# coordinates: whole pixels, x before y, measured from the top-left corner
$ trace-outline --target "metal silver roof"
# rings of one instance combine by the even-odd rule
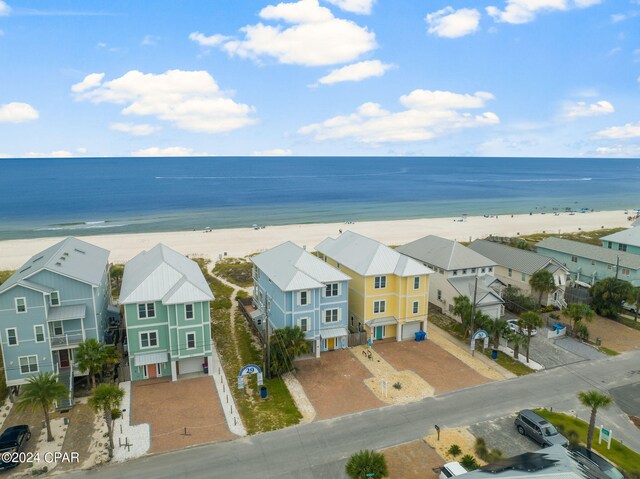
[[[498,265],[531,275],[537,271],[544,268],[550,263],[560,264],[553,258],[529,251],[484,240],[476,240],[469,245],[469,248],[496,262]]]
[[[81,305],[62,306],[50,307],[47,318],[48,321],[58,321],[74,319],[84,319],[86,315],[86,303]]]
[[[601,238],[601,240],[609,241],[640,247],[640,226],[635,226],[630,228]]]
[[[320,329],[320,337],[323,339],[339,337],[346,336],[349,334],[347,328],[343,327],[339,327],[335,328]]]
[[[21,280],[16,284],[19,284],[31,289],[42,292],[48,294],[49,294],[55,291],[56,290],[52,288],[41,284],[36,282],[25,279]]]
[[[144,251],[126,263],[123,276],[120,297],[120,304],[137,303],[147,301],[160,301],[164,304],[179,304],[213,300],[214,297],[197,263],[161,243],[148,251]]]
[[[143,366],[151,364],[165,363],[169,360],[167,351],[163,351],[159,352],[156,352],[137,354],[134,355],[134,366]]]
[[[397,324],[398,320],[393,316],[386,316],[388,317],[374,318],[376,319],[366,320],[364,323],[370,327],[389,325]]]
[[[108,263],[109,251],[73,237],[69,237],[55,244],[32,257],[7,280],[0,287],[0,294],[22,281],[45,269],[55,273],[59,273],[72,278],[99,287]]]
[[[326,283],[351,280],[350,277],[300,247],[289,241],[266,251],[251,258],[252,262],[283,291],[292,291],[319,288],[323,288]]]
[[[391,274],[395,274],[399,276],[414,276],[430,274],[434,272],[415,260],[403,255],[379,242],[350,231],[346,231],[337,238],[327,238],[316,246],[316,250],[361,275],[365,276]]]
[[[620,266],[632,269],[640,269],[640,255],[635,254],[602,247],[585,243],[573,241],[555,237],[548,237],[537,244],[537,248],[543,248],[564,253],[615,265],[619,257]]]
[[[462,295],[467,297],[473,302],[474,292],[476,293],[476,304],[502,304],[504,302],[498,293],[493,290],[490,286],[497,281],[494,277],[486,275],[478,276],[477,292],[475,285],[475,276],[457,277],[448,279],[449,283]]]
[[[406,244],[397,248],[396,251],[422,262],[430,264],[449,271],[461,269],[489,267],[495,266],[495,262],[479,253],[474,251],[455,241],[433,235],[429,235]]]

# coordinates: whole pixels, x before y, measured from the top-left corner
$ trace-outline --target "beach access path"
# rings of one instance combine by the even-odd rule
[[[327,237],[337,237],[340,231],[351,230],[390,245],[400,245],[427,235],[435,235],[459,241],[469,241],[490,235],[513,236],[545,232],[549,233],[587,231],[609,228],[629,226],[628,215],[621,210],[583,213],[535,214],[464,217],[432,218],[405,220],[379,221],[273,226],[259,229],[245,228],[171,232],[82,236],[83,240],[109,250],[111,263],[124,263],[142,251],[162,243],[186,255],[216,260],[222,255],[241,257],[268,249],[287,241],[291,241],[310,250]],[[59,237],[0,241],[0,269],[17,269],[35,254],[60,241]]]

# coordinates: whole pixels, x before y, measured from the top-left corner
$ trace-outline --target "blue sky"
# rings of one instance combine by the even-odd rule
[[[0,157],[67,156],[274,155],[347,155],[640,157],[640,0],[494,0],[478,1],[354,0],[303,0],[278,3],[258,0],[56,1],[0,0]]]

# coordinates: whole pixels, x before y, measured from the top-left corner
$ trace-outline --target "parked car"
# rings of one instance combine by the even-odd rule
[[[468,472],[459,462],[451,462],[443,465],[440,469],[439,479],[447,479],[464,474]]]
[[[516,333],[521,334],[528,335],[528,329],[526,328],[521,328],[518,324],[518,320],[514,319],[509,319],[511,320],[507,320],[508,327],[513,331]],[[535,336],[537,334],[537,330],[536,328],[532,328],[531,332],[531,336]]]
[[[521,410],[515,420],[515,426],[520,434],[528,436],[543,447],[559,444],[566,447],[569,444],[567,438],[558,432],[556,428],[549,422],[541,416],[530,410]]]
[[[598,469],[604,473],[612,479],[625,479],[625,477],[616,467],[601,456],[594,452],[587,450],[584,446],[579,446],[573,451],[577,454],[589,460],[596,465]]]
[[[5,462],[3,454],[8,453],[12,454],[21,452],[25,444],[31,438],[31,433],[28,425],[18,425],[6,429],[0,436],[0,470],[13,468],[19,465],[19,461],[10,460]]]
[[[624,302],[623,304],[623,308],[628,311],[634,313],[635,313],[638,311],[638,307],[636,304],[632,304]]]

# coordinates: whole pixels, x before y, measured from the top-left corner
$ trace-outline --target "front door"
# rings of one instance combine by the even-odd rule
[[[375,338],[378,339],[383,339],[384,335],[383,326],[379,326],[375,328]]]
[[[59,361],[60,367],[68,367],[70,366],[69,355],[69,351],[67,350],[60,350],[58,351]]]
[[[155,378],[157,377],[156,370],[156,364],[151,364],[147,365],[147,377],[150,378]]]
[[[333,350],[335,347],[335,338],[329,338],[328,340],[327,349],[329,350]]]

